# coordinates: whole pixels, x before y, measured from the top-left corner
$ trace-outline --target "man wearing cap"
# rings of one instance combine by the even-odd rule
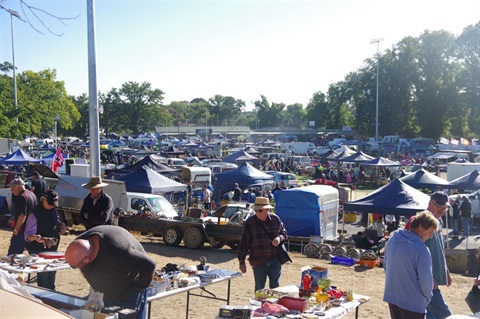
[[[29,213],[37,204],[37,199],[34,193],[25,189],[25,182],[20,178],[14,178],[7,186],[11,187],[12,197],[10,211],[13,215],[14,222],[13,225],[13,233],[7,255],[16,254],[23,254],[25,247],[24,231],[25,229],[24,224]]]
[[[451,286],[452,281],[445,258],[444,243],[442,232],[442,217],[449,208],[448,196],[444,192],[438,191],[431,195],[427,210],[431,212],[436,217],[439,222],[439,227],[437,231],[433,233],[433,237],[425,241],[426,246],[429,248],[432,260],[432,269],[434,281],[433,294],[432,298],[427,308],[426,319],[445,318],[451,315],[451,312],[448,306],[445,302],[438,286],[441,285]]]
[[[267,277],[269,278],[269,288],[276,288],[280,285],[279,281],[281,273],[282,266],[278,257],[278,253],[277,246],[287,239],[287,233],[283,223],[277,215],[269,213],[272,207],[267,197],[257,197],[255,203],[251,208],[255,211],[255,215],[248,218],[244,223],[244,227],[238,249],[239,270],[245,274],[247,270],[245,261],[248,254],[249,256],[248,260],[253,269],[255,284],[255,290],[264,289]]]
[[[36,196],[38,201],[40,201],[40,199],[45,193],[47,189],[47,185],[45,180],[39,176],[38,172],[33,172],[31,176],[32,180],[31,185],[31,190]]]
[[[86,230],[99,225],[112,225],[113,221],[113,215],[114,205],[111,197],[103,191],[103,187],[108,186],[108,184],[102,182],[101,177],[91,177],[89,183],[83,184],[82,187],[91,190],[84,200],[80,213],[80,221],[86,228]]]
[[[66,225],[62,222],[59,219],[57,211],[58,203],[58,194],[53,190],[49,189],[40,199],[40,201],[29,214],[27,219],[24,237],[26,242],[26,247],[29,254],[36,254],[45,251],[57,251],[60,240],[60,234],[65,234],[66,230]],[[37,274],[37,283],[39,287],[43,287],[48,289],[55,290],[55,283],[56,271],[51,271],[49,272],[42,272]],[[57,240],[56,245],[46,245],[45,238],[56,238]]]

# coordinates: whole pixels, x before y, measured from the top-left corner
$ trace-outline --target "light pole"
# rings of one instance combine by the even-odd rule
[[[1,6],[1,8],[8,12],[10,14],[11,20],[11,29],[12,49],[12,54],[13,74],[13,79],[14,99],[14,105],[16,110],[18,106],[17,92],[16,73],[15,59],[14,38],[13,17],[15,17],[20,20],[24,22],[26,22],[26,21],[22,19],[18,12],[15,11]],[[17,116],[16,121],[18,124],[18,118]]]
[[[379,39],[375,39],[371,40],[370,44],[375,43],[377,44],[376,65],[376,118],[375,137],[375,141],[378,142],[378,130],[379,110],[379,82],[379,43],[385,39],[381,38],[377,38]]]
[[[57,126],[59,120],[60,122],[60,116],[56,116],[54,119],[54,126],[55,140],[55,144],[58,148],[58,143]]]

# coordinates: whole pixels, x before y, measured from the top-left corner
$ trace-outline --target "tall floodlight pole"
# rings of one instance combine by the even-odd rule
[[[97,89],[96,59],[95,36],[95,25],[94,4],[94,0],[87,0],[87,22],[88,44],[88,66],[89,88],[89,124],[90,146],[90,170],[91,176],[101,177],[100,162],[100,152],[99,129],[99,113]]]
[[[377,38],[379,39],[374,39],[369,43],[375,43],[377,44],[376,65],[376,116],[375,137],[375,141],[378,142],[378,135],[379,115],[379,43],[385,39],[381,38]]]
[[[13,79],[14,102],[14,104],[15,109],[19,108],[18,107],[17,89],[16,72],[15,56],[14,37],[13,17],[15,17],[20,20],[24,22],[25,22],[21,17],[18,12],[15,11],[1,6],[1,8],[8,12],[10,14],[11,20],[11,36],[12,46],[11,44],[12,49]],[[18,124],[18,118],[17,116],[16,121]]]

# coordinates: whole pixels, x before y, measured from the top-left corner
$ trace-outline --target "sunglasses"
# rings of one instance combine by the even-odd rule
[[[88,257],[86,256],[82,258],[77,265],[73,266],[69,266],[73,269],[76,269],[82,264],[84,259]]]

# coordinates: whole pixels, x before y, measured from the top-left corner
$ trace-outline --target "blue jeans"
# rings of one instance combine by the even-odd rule
[[[52,271],[48,272],[42,272],[37,274],[37,285],[40,287],[46,288],[48,289],[55,290],[55,285],[56,271]]]
[[[442,295],[440,290],[438,288],[433,290],[433,295],[431,300],[427,307],[426,319],[443,319],[451,315],[451,312],[448,306],[445,302]]]
[[[123,295],[122,295],[121,299],[115,300],[104,300],[105,307],[118,306],[124,309],[131,309],[136,310],[136,319],[146,319],[147,301],[146,290],[139,293],[129,292]]]
[[[281,275],[281,270],[282,266],[280,262],[277,258],[275,258],[264,262],[254,267],[253,269],[255,284],[255,291],[265,288],[266,280],[268,276],[269,282],[269,288],[271,289],[276,288],[280,286],[279,280]]]
[[[453,235],[459,235],[460,233],[460,229],[459,225],[460,221],[459,219],[453,219]]]
[[[469,234],[470,224],[471,218],[466,217],[462,217],[463,235],[464,236],[466,237],[470,235]]]

